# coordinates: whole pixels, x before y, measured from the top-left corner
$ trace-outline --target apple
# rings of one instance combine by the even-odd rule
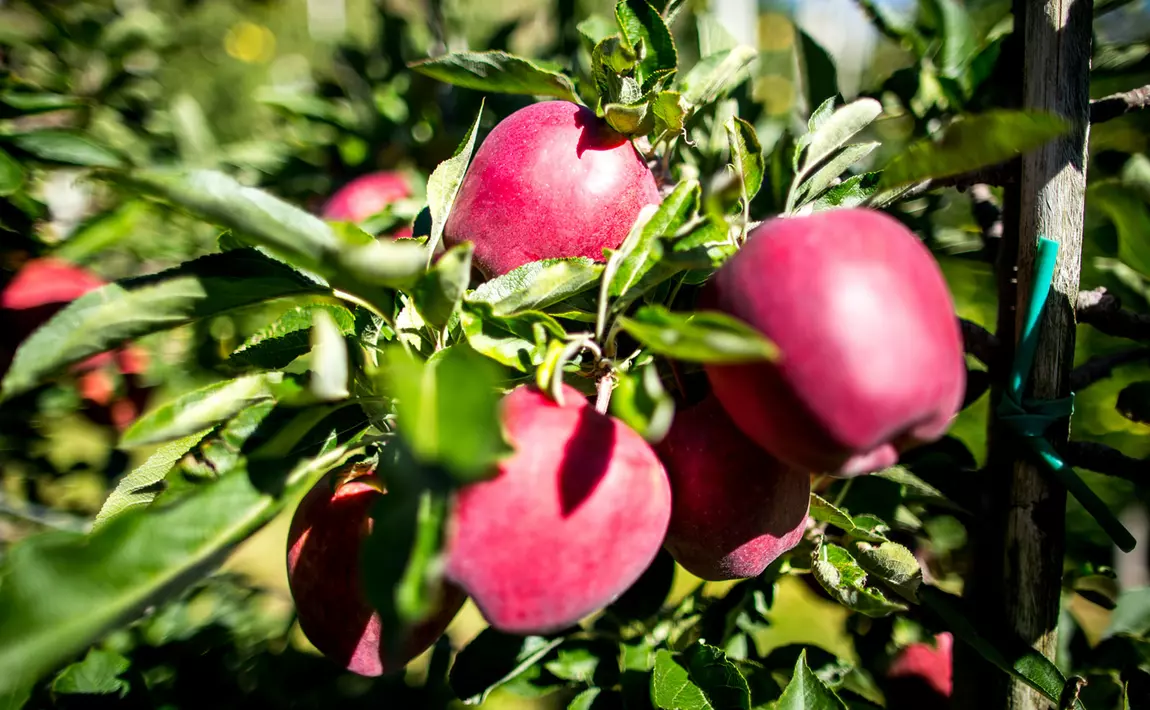
[[[892,466],[903,450],[942,436],[963,402],[966,373],[962,339],[951,296],[937,262],[916,236],[892,217],[866,208],[830,210],[809,216],[772,219],[752,232],[744,246],[705,284],[699,306],[728,313],[756,328],[780,347],[781,359],[770,363],[710,364],[705,367],[715,393],[735,423],[755,442],[785,462],[809,471],[852,476]]]
[[[514,112],[493,129],[476,152],[445,224],[444,241],[449,247],[469,240],[474,246],[473,264],[488,277],[498,276],[524,264],[547,258],[586,257],[603,261],[603,248],[616,248],[623,242],[643,206],[661,202],[657,184],[648,166],[627,138],[613,130],[591,110],[563,100],[539,102]]]
[[[888,707],[946,707],[952,692],[952,660],[953,636],[948,631],[935,635],[934,645],[920,642],[907,645],[893,660],[886,673],[887,680]]]
[[[354,179],[335,192],[322,208],[322,217],[329,220],[359,223],[380,212],[392,203],[409,197],[413,194],[408,180],[402,173],[391,171],[381,171],[367,174]],[[399,237],[411,237],[413,232],[411,225],[405,225],[393,231],[392,236]]]
[[[369,603],[362,583],[360,555],[361,547],[372,527],[371,510],[376,500],[384,494],[380,481],[369,472],[351,472],[335,471],[325,476],[304,496],[290,523],[287,557],[289,587],[297,608],[300,626],[307,638],[326,656],[354,673],[366,676],[376,676],[401,667],[428,648],[446,629],[465,601],[464,593],[450,584],[444,585],[440,608],[433,616],[412,629],[404,645],[402,658],[388,659],[382,642],[380,618]]]
[[[712,394],[702,401],[677,412],[669,432],[656,449],[669,475],[673,495],[672,513],[665,546],[679,564],[701,579],[715,581],[748,578],[760,575],[768,565],[801,541],[806,525],[810,493],[810,474],[779,462],[756,445],[735,426]]]
[[[514,452],[498,464],[493,478],[465,486],[457,494],[448,523],[445,576],[466,590],[491,626],[510,634],[544,634],[566,628],[611,603],[640,577],[661,549],[671,512],[671,492],[665,471],[650,446],[626,424],[596,411],[576,389],[564,386],[562,405],[534,387],[522,386],[503,398],[500,419]]]

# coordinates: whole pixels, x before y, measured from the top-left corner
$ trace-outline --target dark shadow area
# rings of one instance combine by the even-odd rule
[[[586,500],[597,487],[608,470],[615,443],[615,430],[612,420],[598,413],[591,406],[579,409],[579,419],[573,434],[565,444],[563,458],[559,473],[561,510],[565,516],[570,515]]]
[[[583,157],[584,152],[588,150],[603,151],[614,149],[627,142],[626,137],[616,132],[603,120],[598,117],[589,109],[582,107],[573,107],[575,125],[580,129],[580,133],[576,148],[576,153],[579,158]]]

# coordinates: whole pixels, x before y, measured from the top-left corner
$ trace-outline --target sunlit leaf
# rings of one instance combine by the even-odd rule
[[[752,362],[776,359],[777,347],[751,327],[732,317],[719,312],[705,311],[690,313],[673,313],[660,306],[644,306],[633,317],[619,319],[623,329],[653,351],[676,359],[699,362],[732,363]]]
[[[546,69],[529,60],[498,51],[484,52],[456,52],[408,64],[411,69],[441,81],[466,88],[487,92],[548,96],[578,102],[571,79],[560,73]]]
[[[479,110],[473,123],[451,157],[439,164],[432,173],[427,184],[427,193],[428,205],[431,217],[431,230],[427,242],[428,253],[434,253],[441,241],[445,225],[469,165],[476,143],[479,126],[485,104],[481,102]]]

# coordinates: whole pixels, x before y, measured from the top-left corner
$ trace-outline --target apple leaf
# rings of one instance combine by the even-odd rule
[[[732,48],[716,52],[701,59],[686,73],[681,82],[684,100],[690,105],[699,106],[710,104],[748,79],[750,75],[748,68],[758,57],[758,51],[744,44]]]
[[[935,7],[941,24],[942,46],[939,56],[940,64],[939,68],[943,76],[956,79],[962,77],[980,47],[970,11],[954,0],[931,0]]]
[[[854,557],[861,567],[869,573],[881,579],[907,600],[917,602],[917,591],[922,581],[922,572],[919,562],[908,548],[895,542],[887,541],[874,546],[866,542],[855,543]]]
[[[443,82],[470,89],[487,92],[539,96],[549,96],[579,103],[572,80],[564,74],[546,69],[529,60],[500,51],[482,52],[456,52],[415,62],[407,65],[413,70]]]
[[[342,335],[351,335],[355,329],[355,317],[350,310],[341,305],[326,303],[312,303],[298,306],[286,312],[270,324],[259,329],[231,354],[226,363],[234,369],[276,370],[284,368],[297,358],[307,353],[312,347],[309,332],[317,312],[322,310],[330,316]]]
[[[741,199],[745,210],[749,210],[749,206],[761,187],[764,177],[765,162],[761,145],[753,126],[744,120],[734,116],[726,125],[732,162],[741,186]]]
[[[524,674],[564,641],[564,636],[550,638],[504,634],[489,626],[481,632],[457,655],[450,673],[450,684],[456,695],[469,704],[482,704],[493,690]]]
[[[639,57],[635,78],[641,84],[644,93],[650,91],[655,81],[666,72],[673,72],[677,67],[678,62],[677,51],[671,34],[666,23],[657,10],[645,0],[622,0],[616,4],[616,19],[622,32],[622,37],[633,55]]]
[[[460,322],[469,345],[479,353],[505,366],[526,372],[542,364],[547,353],[549,342],[566,338],[566,331],[551,315],[537,311],[521,311],[512,315],[500,316],[495,314],[490,304],[479,302],[464,302]]]
[[[865,204],[873,197],[878,194],[881,177],[881,172],[869,172],[853,176],[830,188],[809,203],[812,213],[831,209],[857,207]]]
[[[473,247],[469,242],[452,248],[442,255],[433,267],[420,278],[412,293],[415,306],[424,320],[434,328],[441,329],[445,327],[458,308],[470,282]]]
[[[1120,414],[1130,420],[1142,423],[1150,423],[1150,381],[1135,383],[1127,386],[1119,394],[1116,406]]]
[[[440,243],[449,214],[465,176],[475,148],[479,127],[485,104],[485,99],[481,104],[474,121],[452,156],[438,165],[428,179],[427,188],[428,205],[431,218],[431,228],[426,247],[429,261]]]
[[[1104,180],[1090,186],[1087,197],[1089,209],[1101,211],[1113,224],[1118,234],[1118,255],[1121,260],[1145,276],[1150,276],[1150,208],[1136,189],[1125,185],[1116,180]]]
[[[955,175],[1004,162],[1040,147],[1069,130],[1069,124],[1062,118],[1049,113],[1006,110],[994,110],[982,114],[963,117],[948,126],[940,140],[934,141],[927,139],[911,144],[883,172],[882,188],[893,188],[929,179]]]
[[[75,165],[110,168],[121,167],[124,163],[123,157],[111,149],[97,142],[87,135],[74,131],[58,129],[46,129],[24,133],[12,134],[0,137],[0,141],[7,141],[21,150],[45,161]]]
[[[881,543],[887,540],[885,533],[890,529],[880,519],[865,514],[854,517],[827,501],[817,494],[812,493],[810,497],[809,516],[819,522],[828,523],[843,530],[847,534],[854,538],[873,543]]]
[[[651,681],[651,700],[659,710],[750,710],[750,690],[746,680],[738,669],[720,649],[698,642],[679,654],[675,654],[663,648],[656,653],[654,670]]]
[[[3,383],[3,398],[31,390],[42,380],[70,365],[118,346],[126,341],[236,308],[282,297],[327,292],[325,288],[288,267],[249,249],[202,257],[158,274],[128,279],[101,287],[72,302],[26,340],[18,350]]]
[[[523,265],[503,275],[485,282],[464,298],[469,302],[489,304],[496,315],[510,315],[521,311],[541,309],[558,303],[572,296],[592,288],[599,282],[604,266],[586,257],[561,259],[547,259]]]
[[[467,482],[484,479],[493,474],[492,464],[509,451],[503,435],[498,414],[500,373],[497,365],[465,344],[459,344],[437,351],[425,363],[417,360],[400,347],[394,345],[388,351],[386,376],[390,393],[395,397],[400,432],[410,446],[417,462],[443,465],[460,481]]]
[[[813,113],[808,123],[808,133],[801,137],[795,147],[794,160],[795,174],[787,200],[786,213],[794,212],[802,195],[801,187],[816,170],[824,167],[824,163],[846,146],[853,137],[872,123],[882,113],[882,106],[877,100],[867,98],[861,99],[834,110],[833,99],[828,100]],[[819,179],[824,185],[841,173],[845,166],[833,175],[822,174]]]
[[[45,92],[9,91],[0,92],[0,103],[15,109],[24,115],[81,107],[85,105],[85,100],[80,98]]]
[[[882,144],[876,142],[848,145],[834,155],[799,186],[794,208],[798,209],[808,202],[819,197],[849,168],[869,155]]]
[[[807,665],[807,652],[805,648],[797,659],[792,677],[775,706],[776,710],[846,710],[846,706],[835,694]]]
[[[349,361],[347,343],[344,334],[332,315],[325,309],[314,310],[311,337],[310,379],[307,384],[311,393],[318,401],[328,402],[346,399],[349,395]]]
[[[654,116],[654,132],[656,136],[673,136],[681,133],[684,129],[686,119],[691,107],[683,98],[681,93],[676,91],[660,91],[651,102],[651,110]]]
[[[628,425],[650,442],[657,443],[664,438],[671,425],[675,411],[674,401],[663,387],[656,368],[652,363],[626,373],[620,377],[611,399],[611,413]]]
[[[591,687],[582,691],[568,703],[566,710],[614,710],[625,707],[624,696],[614,690],[605,690],[599,687]]]
[[[248,375],[207,386],[185,394],[141,416],[123,434],[120,445],[127,448],[170,441],[222,423],[252,404],[271,399],[273,395],[273,387],[283,381],[283,373],[274,372]]]
[[[801,44],[801,55],[803,67],[802,76],[808,105],[816,106],[825,101],[837,97],[839,90],[837,68],[832,57],[817,41],[806,32],[799,30],[799,36]]]
[[[647,206],[641,212],[628,236],[609,260],[603,278],[606,291],[600,298],[601,305],[605,305],[607,300],[604,296],[619,297],[625,294],[639,282],[643,275],[654,266],[653,251],[657,249],[656,243],[661,239],[674,234],[697,211],[700,200],[700,186],[697,180],[690,179],[680,182],[670,194],[657,206]]]
[[[84,659],[65,667],[53,680],[51,688],[54,693],[67,694],[117,695],[121,698],[125,697],[129,690],[129,683],[120,677],[132,665],[128,659],[116,652],[97,648],[90,648]]]
[[[702,311],[691,313],[673,313],[660,306],[644,306],[632,318],[621,318],[619,322],[628,333],[654,352],[677,359],[696,362],[727,363],[740,363],[773,360],[777,357],[777,347],[757,331],[735,318],[720,312]]]
[[[210,433],[210,427],[164,444],[149,456],[147,460],[119,481],[114,489],[108,496],[94,520],[93,527],[99,528],[115,517],[132,508],[150,504],[157,495],[156,487],[185,455]]]
[[[24,183],[24,174],[23,169],[18,161],[6,152],[0,149],[0,196],[6,196],[15,193]]]
[[[846,548],[831,544],[821,544],[812,566],[813,575],[830,596],[848,609],[875,618],[887,616],[893,613],[906,610],[907,606],[900,602],[889,599],[881,590],[868,584],[868,575]]]

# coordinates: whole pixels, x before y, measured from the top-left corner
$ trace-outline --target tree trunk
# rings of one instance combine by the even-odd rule
[[[1060,114],[1074,126],[1068,134],[1023,157],[1018,187],[1007,191],[1005,233],[999,282],[999,334],[1013,332],[1016,343],[1032,284],[1037,239],[1041,236],[1060,242],[1059,258],[1042,324],[1029,393],[1035,398],[1052,399],[1067,396],[1074,353],[1074,305],[1079,286],[1086,178],[1086,157],[1089,126],[1089,72],[1093,0],[1019,0],[1015,2],[1015,33],[1020,39],[1022,108]],[[1051,474],[1015,457],[1007,435],[998,430],[992,418],[987,472],[984,478],[986,525],[975,549],[976,559],[967,594],[991,623],[1003,623],[1052,660],[1056,653],[1064,540],[1066,492]],[[965,649],[959,655],[955,699],[958,708],[1043,710],[1051,704],[1025,685],[1005,679],[999,671],[991,671]],[[1047,434],[1055,443],[1068,439],[1069,426],[1057,426]],[[999,679],[988,685],[990,672],[999,673]],[[1017,286],[1009,283],[1016,264]]]

